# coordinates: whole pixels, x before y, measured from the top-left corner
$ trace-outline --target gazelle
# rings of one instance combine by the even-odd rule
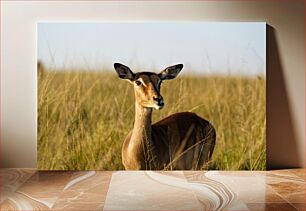
[[[135,117],[134,128],[128,135],[124,141],[122,149],[122,161],[126,170],[195,170],[207,168],[207,163],[210,159],[214,150],[216,135],[215,130],[211,124],[194,113],[188,112],[177,113],[169,116],[153,124],[151,123],[152,109],[158,110],[163,108],[164,104],[163,98],[160,93],[160,89],[161,83],[165,80],[169,80],[175,78],[183,68],[183,64],[178,64],[167,68],[158,74],[151,72],[143,72],[133,73],[130,68],[119,63],[115,63],[114,67],[119,77],[127,80],[134,85],[135,101]]]

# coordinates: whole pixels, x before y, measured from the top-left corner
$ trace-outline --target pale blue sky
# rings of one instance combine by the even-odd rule
[[[185,67],[183,72],[187,73],[190,72],[209,74],[256,75],[265,75],[266,67],[266,23],[261,23],[194,22],[169,22],[109,23],[87,23],[38,23],[38,59],[42,61],[46,66],[59,69],[66,68],[75,68],[89,70],[113,70],[113,62],[119,62],[127,65],[134,71],[156,71],[161,70],[166,67],[178,63],[183,63]]]

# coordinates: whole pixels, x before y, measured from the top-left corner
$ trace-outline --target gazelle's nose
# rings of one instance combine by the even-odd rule
[[[153,96],[153,100],[158,103],[156,104],[159,106],[164,106],[164,102],[162,97],[161,96],[157,97]]]

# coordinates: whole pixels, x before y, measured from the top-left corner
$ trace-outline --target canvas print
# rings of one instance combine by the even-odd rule
[[[45,170],[264,170],[266,166],[266,24],[259,22],[139,22],[84,22],[62,23],[42,22],[37,24],[37,36],[38,130],[37,139],[38,169]]]

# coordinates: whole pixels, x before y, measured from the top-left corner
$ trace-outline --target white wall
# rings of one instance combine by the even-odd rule
[[[130,2],[116,1],[112,2],[96,1],[89,2],[85,1],[1,1],[1,162],[3,167],[36,167],[36,151],[37,113],[36,95],[37,89],[36,80],[36,22],[43,20],[57,21],[96,20],[106,21],[111,20],[134,20],[138,21],[147,20],[193,20],[216,21],[264,21],[275,29],[276,44],[279,50],[279,57],[283,73],[276,69],[276,73],[271,72],[270,77],[274,77],[273,74],[283,74],[284,84],[284,89],[280,89],[282,100],[278,103],[277,84],[268,99],[269,104],[267,120],[273,130],[268,130],[268,150],[267,159],[270,167],[284,167],[303,166],[305,151],[304,137],[305,133],[305,98],[305,58],[304,5],[303,1],[237,1],[189,1],[167,2],[155,1],[151,2],[139,1]],[[282,108],[274,111],[270,105]],[[291,131],[292,135],[287,136],[286,128]],[[266,71],[274,71],[273,68]],[[288,115],[283,115],[284,111]]]

